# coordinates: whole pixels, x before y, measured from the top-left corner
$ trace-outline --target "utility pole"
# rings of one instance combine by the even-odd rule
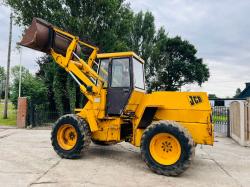
[[[8,105],[8,101],[9,85],[9,74],[11,53],[11,48],[12,32],[12,11],[10,14],[10,23],[9,38],[8,52],[7,63],[7,70],[6,77],[5,92],[4,110],[3,118],[6,119],[7,119],[8,115],[7,117]]]

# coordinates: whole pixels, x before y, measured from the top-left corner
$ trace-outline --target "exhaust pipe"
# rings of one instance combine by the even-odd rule
[[[67,49],[73,39],[68,37],[62,34],[54,31],[54,26],[50,23],[42,19],[38,18],[33,18],[31,26],[26,30],[21,41],[22,42],[17,43],[22,46],[26,47],[39,51],[49,54],[50,54],[50,50],[52,49],[56,52],[64,56],[66,56]],[[81,48],[79,44],[78,43],[75,53],[76,53],[79,57],[81,52]]]

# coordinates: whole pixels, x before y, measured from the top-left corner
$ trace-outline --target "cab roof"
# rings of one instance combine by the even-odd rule
[[[97,54],[97,58],[102,59],[102,58],[106,58],[121,57],[125,57],[132,56],[134,57],[143,63],[144,63],[144,60],[136,54],[134,52],[130,51],[126,52],[122,52],[110,53],[103,53]]]

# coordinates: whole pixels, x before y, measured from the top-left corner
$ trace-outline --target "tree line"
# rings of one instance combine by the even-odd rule
[[[143,58],[145,61],[146,83],[148,91],[161,90],[168,90],[175,91],[187,84],[196,83],[200,85],[209,79],[209,69],[202,59],[197,57],[197,49],[188,40],[183,40],[180,36],[170,37],[163,27],[157,29],[155,25],[155,20],[153,15],[150,11],[136,13],[131,9],[129,4],[124,2],[124,0],[98,0],[94,1],[80,0],[45,0],[41,1],[33,0],[5,0],[4,3],[12,8],[14,12],[16,24],[25,28],[30,25],[33,17],[38,17],[48,21],[54,25],[79,37],[83,40],[99,47],[101,52],[110,52],[133,51]],[[27,95],[37,106],[46,103],[47,110],[56,111],[61,114],[69,111],[73,111],[76,107],[82,107],[84,102],[84,97],[80,92],[78,87],[67,73],[55,64],[50,56],[45,55],[37,61],[39,69],[35,76],[23,78],[23,85],[27,80],[27,90],[22,89],[22,95]],[[15,80],[12,87],[12,99],[15,104],[17,98]],[[35,94],[36,90],[40,94]]]

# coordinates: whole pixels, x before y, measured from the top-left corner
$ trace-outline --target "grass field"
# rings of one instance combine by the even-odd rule
[[[8,119],[3,119],[4,102],[3,99],[2,101],[1,99],[0,106],[0,125],[15,126],[16,124],[16,110],[12,104],[12,103],[9,102],[8,105]]]
[[[220,115],[214,115],[213,118],[213,122],[217,122],[218,121],[223,122],[227,122],[228,118],[227,120],[227,116],[223,115],[219,116]]]

